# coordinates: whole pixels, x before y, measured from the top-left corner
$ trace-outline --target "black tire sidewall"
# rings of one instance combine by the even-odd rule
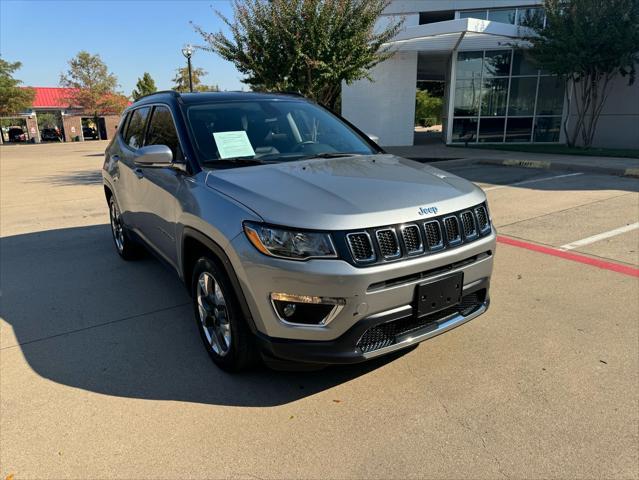
[[[125,226],[121,223],[123,231],[123,246],[122,251],[119,250],[116,242],[115,235],[112,224],[112,205],[114,205],[117,211],[121,216],[121,212],[117,201],[112,194],[109,200],[109,206],[110,228],[115,249],[120,257],[126,260],[132,260],[137,259],[140,255],[140,247],[130,239],[130,236]]]

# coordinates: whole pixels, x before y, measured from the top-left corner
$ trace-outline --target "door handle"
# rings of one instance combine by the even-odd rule
[[[142,169],[140,168],[135,168],[134,171],[136,176],[141,179],[142,178],[144,177],[144,173]]]
[[[114,154],[110,157],[112,161],[118,162],[120,160],[120,156],[116,154]]]

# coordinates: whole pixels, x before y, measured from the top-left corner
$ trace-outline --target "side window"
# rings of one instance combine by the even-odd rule
[[[176,130],[171,113],[168,107],[162,106],[156,106],[153,111],[148,130],[145,145],[164,145],[169,147],[172,151],[174,160],[178,161],[182,160],[182,155]]]
[[[125,142],[131,147],[135,149],[142,147],[143,143],[144,131],[147,117],[151,107],[142,107],[132,112],[124,138]]]
[[[131,116],[130,112],[126,112],[128,113],[124,114],[120,122],[119,127],[119,133],[123,139],[125,138],[128,121],[129,121]]]

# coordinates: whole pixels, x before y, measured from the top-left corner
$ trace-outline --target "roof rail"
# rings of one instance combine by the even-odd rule
[[[158,91],[142,96],[135,100],[135,102],[139,101],[140,100],[154,95],[163,94],[172,94],[175,98],[180,98],[180,92],[178,92],[174,90],[161,90],[163,91]]]

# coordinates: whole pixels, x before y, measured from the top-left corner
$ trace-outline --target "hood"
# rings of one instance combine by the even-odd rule
[[[233,198],[253,210],[267,223],[308,229],[345,230],[373,227],[414,221],[462,209],[485,201],[485,195],[480,189],[464,179],[420,163],[391,155],[385,154],[328,159],[319,159],[209,171],[206,178],[207,186]]]

